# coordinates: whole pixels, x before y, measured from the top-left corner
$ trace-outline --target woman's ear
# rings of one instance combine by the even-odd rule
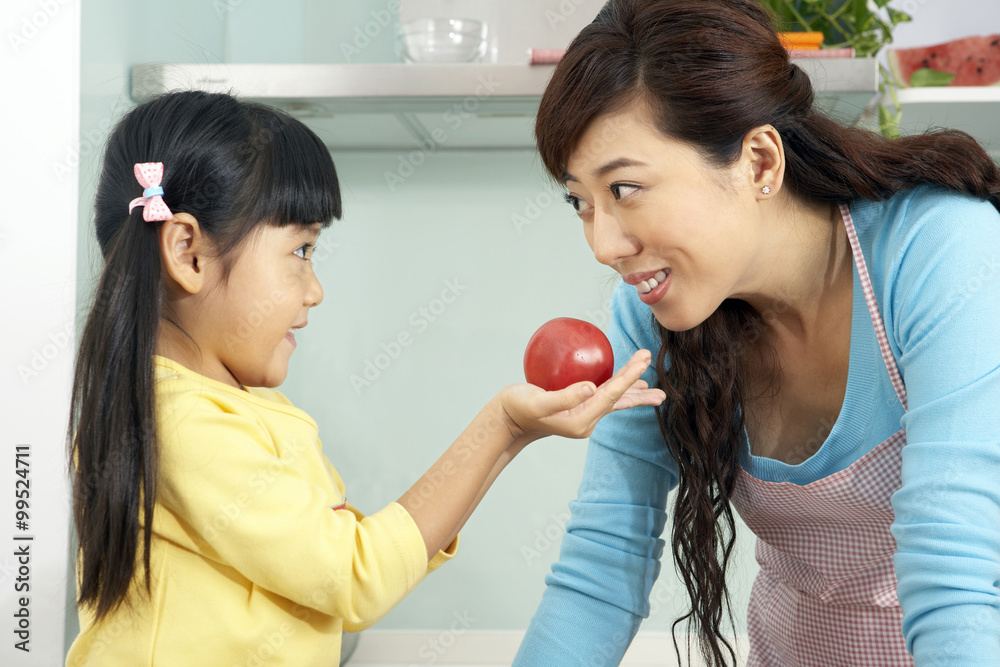
[[[161,259],[165,273],[165,279],[168,275],[181,289],[191,294],[196,294],[204,287],[206,278],[205,265],[210,258],[208,240],[196,218],[186,213],[177,213],[169,220],[162,223],[159,232],[161,251]]]
[[[773,198],[782,187],[785,162],[782,141],[778,132],[772,125],[764,125],[752,130],[745,135],[743,145],[743,157],[748,161],[750,169],[748,175],[755,196],[759,201]]]

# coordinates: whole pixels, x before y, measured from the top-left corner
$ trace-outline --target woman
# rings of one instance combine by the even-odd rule
[[[612,0],[573,42],[544,94],[535,127],[539,149],[548,172],[565,186],[596,258],[624,277],[613,298],[612,341],[618,361],[643,348],[659,351],[645,378],[668,393],[664,405],[609,415],[594,431],[578,499],[545,593],[516,659],[515,665],[617,665],[648,609],[648,596],[659,570],[667,493],[677,488],[670,538],[674,561],[691,600],[686,622],[708,665],[733,665],[736,657],[723,620],[730,616],[725,576],[734,540],[734,508],[756,535],[760,573],[751,594],[747,621],[751,665],[1000,665],[1000,409],[1000,266],[1000,173],[981,147],[962,132],[941,132],[891,141],[863,130],[839,126],[814,109],[810,80],[780,46],[770,16],[753,0]]]

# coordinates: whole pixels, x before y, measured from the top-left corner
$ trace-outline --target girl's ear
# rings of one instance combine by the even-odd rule
[[[181,289],[191,294],[197,293],[205,286],[205,263],[210,259],[208,240],[196,218],[186,213],[177,213],[169,220],[163,222],[159,231],[161,251],[161,258],[165,272]]]
[[[783,147],[780,135],[772,125],[764,125],[752,130],[745,135],[743,145],[743,155],[751,167],[748,174],[749,184],[758,200],[771,199],[781,189],[785,164]]]

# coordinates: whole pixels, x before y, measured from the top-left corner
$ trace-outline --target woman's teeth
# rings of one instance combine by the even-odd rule
[[[646,294],[666,280],[668,273],[669,272],[661,270],[652,277],[637,284],[636,287],[637,291],[642,294]]]

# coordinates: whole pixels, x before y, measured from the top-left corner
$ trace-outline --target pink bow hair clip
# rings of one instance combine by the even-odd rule
[[[144,206],[143,217],[146,222],[169,220],[174,216],[163,200],[164,191],[161,185],[163,174],[163,164],[158,162],[152,163],[135,163],[134,168],[134,174],[140,185],[144,187],[143,196],[135,199],[129,204],[129,213],[137,206]]]

